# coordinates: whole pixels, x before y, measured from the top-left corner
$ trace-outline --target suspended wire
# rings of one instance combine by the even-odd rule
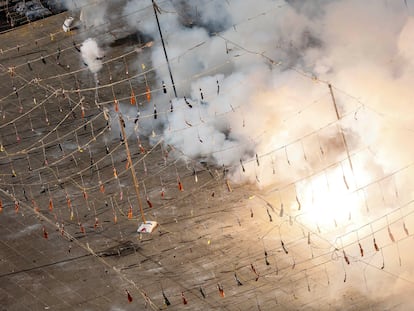
[[[46,135],[36,142],[37,144],[42,142],[42,146],[39,146],[35,149],[33,149],[35,145],[33,145],[28,149],[11,154],[8,155],[8,157],[12,157],[21,154],[27,154],[43,147],[47,144],[50,145],[56,144],[56,142],[60,141],[66,136],[63,136],[59,139],[57,139],[52,142],[47,142],[43,144],[46,138],[54,132],[58,130],[56,129],[62,124],[64,120],[62,120],[57,126],[50,131]],[[93,166],[91,165],[73,174],[64,177],[63,180],[65,181],[72,180],[76,185],[79,189],[96,190],[99,186],[89,187],[86,188],[75,180],[76,177],[80,176],[88,170]],[[261,154],[260,157],[267,156],[276,152],[280,150],[286,149],[286,147],[304,139],[304,138],[319,132],[322,129],[318,129],[313,132],[302,137],[296,140],[276,149],[272,150],[267,153]],[[371,184],[376,183],[382,180],[409,168],[413,164],[409,164],[411,165],[406,166],[386,176],[372,182]],[[143,156],[138,159],[133,165],[138,165],[138,163],[142,162],[145,157],[152,155],[153,151],[157,145],[161,143],[160,139],[157,144],[147,153]],[[75,241],[81,244],[80,246],[84,248],[93,255],[99,258],[101,258],[88,247],[87,247],[76,239],[74,237]],[[145,299],[150,299],[149,298],[142,288],[138,286],[134,282],[134,287],[138,289],[141,293]],[[153,175],[159,175],[169,167],[174,165],[170,163],[169,165],[160,169],[161,170],[157,172]],[[181,157],[185,158],[190,161],[196,163],[195,161],[181,151],[178,152],[181,152]],[[81,104],[80,100],[79,102],[75,102],[75,107],[73,107],[71,111],[67,114],[66,114],[65,118]],[[32,110],[31,110],[13,120],[17,121],[21,119],[27,115],[29,115]],[[49,166],[50,167],[36,169],[35,172],[40,172],[44,170],[51,170],[53,173],[53,169]],[[253,53],[265,58],[269,61],[272,61],[264,56],[265,55],[255,53],[254,51],[244,50],[248,53]],[[293,185],[299,181],[309,178],[309,175],[303,178],[288,185],[283,185],[286,187]],[[384,218],[392,213],[392,212],[382,216],[378,219],[370,222],[370,226],[374,222]],[[70,135],[77,132],[82,126],[79,126],[66,135]],[[2,190],[1,190],[3,194],[9,197],[14,200],[17,198],[8,193],[7,194]],[[120,144],[112,149],[110,154],[114,153],[122,145]],[[75,150],[60,160],[62,161],[78,151]],[[53,225],[55,223],[50,220],[45,216],[42,216],[46,219],[41,219],[48,221],[49,225]],[[107,155],[98,159],[96,163],[100,163],[100,161],[104,161],[108,156]],[[309,262],[309,259],[302,261],[297,261],[295,265],[299,265],[306,262]],[[357,192],[369,186],[369,184],[361,187],[353,191]],[[79,91],[92,91],[98,88],[88,88],[86,89],[82,89]],[[51,93],[54,89],[50,86],[48,86],[44,88]],[[300,270],[293,274],[289,271],[289,275],[293,275],[293,276],[299,273],[303,273],[304,270]],[[281,271],[291,269],[291,265],[289,265],[284,268],[282,266]],[[115,82],[121,83],[126,81],[130,81],[131,78],[121,80]],[[2,128],[15,122],[9,121],[7,124],[2,124]],[[345,159],[340,160],[331,165],[338,165],[338,163],[342,163]],[[252,157],[251,159],[244,161],[248,163],[248,162],[255,161],[255,157]],[[0,100],[0,102],[4,101],[7,98],[14,93],[10,93],[8,96]],[[355,229],[353,232],[357,231],[368,225],[367,223],[358,229]],[[114,181],[114,176],[105,181],[106,182]],[[191,194],[190,192],[188,195],[179,199],[180,200],[184,200],[184,198],[190,196]],[[330,125],[335,124],[341,120],[329,124],[325,127],[332,126]],[[347,244],[342,247],[347,247],[352,245],[356,243],[355,241],[353,244]],[[305,271],[312,270],[312,267],[307,267]],[[230,110],[222,114],[225,115],[232,112]],[[89,146],[93,142],[89,141],[85,146]],[[125,168],[119,175],[121,175],[127,171]],[[325,264],[331,262],[331,259],[322,263]],[[112,84],[105,85],[105,87],[116,85],[111,83]],[[32,210],[30,206],[26,206],[27,210]],[[315,268],[321,266],[322,264],[314,265]],[[95,117],[102,116],[102,112],[101,112]],[[304,108],[304,109],[308,109],[313,104],[309,104],[311,105]],[[58,160],[60,162],[54,162],[51,166],[61,162]],[[15,186],[19,184],[13,183],[9,184]],[[273,248],[269,251],[274,251],[278,248]],[[346,115],[342,116],[342,118],[351,114],[351,112]],[[298,238],[298,242],[303,240],[302,238]],[[43,105],[39,104],[35,107],[40,107]],[[377,230],[376,232],[378,232],[386,227]],[[357,153],[352,153],[351,157],[355,155]],[[202,73],[197,75],[200,76],[206,73]],[[110,103],[109,101],[106,103],[99,103],[102,104],[106,104]],[[201,187],[196,189],[197,191],[203,187],[199,186]],[[397,220],[389,223],[394,223],[399,220]],[[66,236],[69,238],[73,238],[69,235]],[[156,91],[160,91],[162,89],[156,89]],[[126,280],[129,282],[132,282],[127,278]],[[259,15],[254,18],[258,18],[261,16]],[[307,77],[312,78],[311,76],[305,75]],[[202,124],[200,123],[195,125],[198,126]],[[152,68],[151,71],[156,69],[157,68]],[[106,131],[105,127],[102,133]],[[19,185],[28,185],[22,183]],[[257,259],[262,257],[257,256],[256,255]],[[22,89],[27,85],[25,85],[20,89]],[[91,122],[92,124],[92,119],[87,123]],[[405,217],[411,213],[404,215]],[[134,53],[134,50],[129,53]],[[103,262],[104,264],[108,264],[104,261]],[[70,74],[72,74],[79,71],[74,72]],[[46,79],[52,79],[50,77]],[[72,93],[76,93],[73,90]],[[143,93],[142,93],[138,95],[143,95]],[[178,129],[177,132],[181,132]],[[213,183],[210,180],[209,183]],[[385,245],[381,247],[387,247]],[[42,103],[46,101],[45,99]],[[361,107],[359,105],[358,109]],[[55,175],[57,180],[57,175]],[[401,215],[401,220],[403,217]],[[302,111],[299,111],[298,114]],[[329,253],[326,253],[325,256]],[[274,63],[275,65],[278,63]],[[154,92],[154,90],[150,92]],[[350,234],[351,232],[346,234]],[[138,75],[134,76],[137,77]],[[326,81],[323,82],[327,83]],[[304,279],[305,277],[301,278]],[[412,281],[407,280],[410,282]],[[45,81],[45,79],[42,80]],[[37,108],[32,108],[35,109]],[[262,274],[265,275],[267,274]],[[256,287],[259,288],[261,287]]]

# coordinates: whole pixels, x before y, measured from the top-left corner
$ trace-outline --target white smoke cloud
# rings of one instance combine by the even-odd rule
[[[89,70],[93,73],[97,73],[102,67],[102,58],[104,57],[104,53],[100,47],[99,48],[98,44],[95,39],[87,38],[82,44],[80,48],[82,58],[84,63],[88,66]]]
[[[84,0],[65,0],[63,1],[67,9],[74,11],[79,11],[79,18],[83,28],[89,28],[96,27],[96,32],[102,32],[107,30],[108,24],[107,26],[108,19],[110,15],[107,11],[108,9],[108,1],[98,0],[94,1]]]
[[[404,3],[385,1],[318,1],[314,2],[261,0],[250,2],[233,0],[224,3],[196,1],[174,1],[160,4],[159,21],[162,29],[179,98],[174,99],[168,70],[155,19],[152,5],[143,1],[117,1],[129,26],[152,38],[155,43],[151,50],[151,66],[156,69],[155,87],[160,87],[162,80],[167,84],[168,94],[153,93],[153,101],[157,104],[158,119],[148,118],[141,121],[142,132],[161,134],[166,142],[184,154],[192,158],[230,167],[233,180],[260,181],[259,186],[298,179],[305,172],[316,172],[321,168],[319,150],[325,149],[324,160],[329,164],[345,157],[339,128],[343,127],[350,153],[369,145],[376,167],[369,156],[354,157],[355,166],[363,171],[355,174],[355,184],[360,185],[369,180],[364,166],[369,166],[374,175],[391,171],[406,164],[411,160],[414,148],[408,148],[403,142],[411,138],[412,111],[411,100],[413,22]],[[337,120],[327,85],[316,79],[332,83],[340,115],[351,114],[334,127],[319,130]],[[153,105],[148,105],[147,111],[140,111],[144,115],[153,113]],[[100,10],[96,14],[105,22],[110,22]],[[259,168],[255,163],[255,154],[261,157]],[[240,159],[244,162],[246,172],[241,172]],[[277,169],[277,177],[269,169],[270,165]],[[193,105],[190,109],[185,103],[183,96]],[[92,54],[88,59],[93,63],[97,56]],[[99,61],[91,70],[96,71],[100,68]],[[171,99],[175,110],[169,113]],[[309,138],[315,132],[318,139]],[[136,67],[141,67],[139,58]]]
[[[154,85],[159,88],[162,80],[167,84],[168,94],[154,93],[153,100],[159,113],[158,119],[148,118],[140,123],[149,133],[154,129],[165,141],[183,154],[197,161],[207,161],[219,167],[229,167],[232,180],[256,182],[260,186],[288,183],[317,172],[321,173],[312,180],[307,179],[295,184],[304,205],[315,205],[315,201],[328,210],[337,205],[351,209],[343,215],[345,223],[350,210],[354,212],[354,228],[399,206],[395,201],[375,210],[368,216],[359,210],[364,199],[370,202],[377,197],[367,191],[365,199],[350,197],[337,204],[338,196],[348,191],[365,185],[412,162],[414,151],[412,146],[414,113],[412,85],[414,81],[414,20],[409,9],[414,3],[401,1],[371,0],[304,1],[244,0],[220,1],[182,1],[162,2],[159,17],[179,98],[173,95],[168,69],[150,1],[127,1],[123,7],[124,20],[131,27],[152,38],[155,43],[151,50],[151,66],[157,70]],[[401,197],[408,201],[413,192],[410,173],[395,178]],[[394,294],[402,288],[401,281],[397,281],[390,291],[370,281],[370,287],[378,290],[372,296]],[[338,123],[328,86],[326,82],[331,83],[342,121]],[[412,280],[412,266],[407,265],[394,271]],[[341,127],[346,138],[353,166],[347,162]],[[85,60],[94,73],[101,68],[94,65],[95,53]],[[388,183],[381,195],[395,192]],[[326,174],[324,167],[335,163],[336,167]],[[144,114],[153,114],[153,106],[149,105]],[[170,99],[174,108],[170,113]],[[92,14],[92,20],[99,19]]]

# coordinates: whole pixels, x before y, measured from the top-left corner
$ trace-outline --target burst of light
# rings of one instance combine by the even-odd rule
[[[345,179],[341,170],[334,170],[330,175],[322,174],[315,176],[309,180],[297,184],[297,190],[300,197],[302,208],[300,216],[300,221],[323,233],[327,233],[335,231],[346,231],[358,224],[362,223],[362,215],[361,211],[364,205],[360,193],[349,187]]]

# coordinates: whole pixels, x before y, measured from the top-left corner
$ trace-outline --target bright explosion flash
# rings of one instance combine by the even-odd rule
[[[363,197],[359,192],[349,188],[349,186],[341,170],[338,168],[327,174],[319,174],[308,180],[296,184],[297,190],[300,195],[300,201],[302,205],[301,213],[296,219],[315,228],[322,233],[346,232],[353,229],[357,226],[363,224],[363,215],[362,211],[364,207]]]

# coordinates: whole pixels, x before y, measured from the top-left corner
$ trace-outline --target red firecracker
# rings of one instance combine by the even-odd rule
[[[128,290],[125,290],[127,294],[127,298],[129,303],[130,303],[134,300],[133,299]]]
[[[182,301],[185,306],[188,302],[184,295],[184,292],[182,292],[181,295]]]
[[[46,239],[48,239],[48,234],[44,226],[42,229],[43,233],[43,237]]]

